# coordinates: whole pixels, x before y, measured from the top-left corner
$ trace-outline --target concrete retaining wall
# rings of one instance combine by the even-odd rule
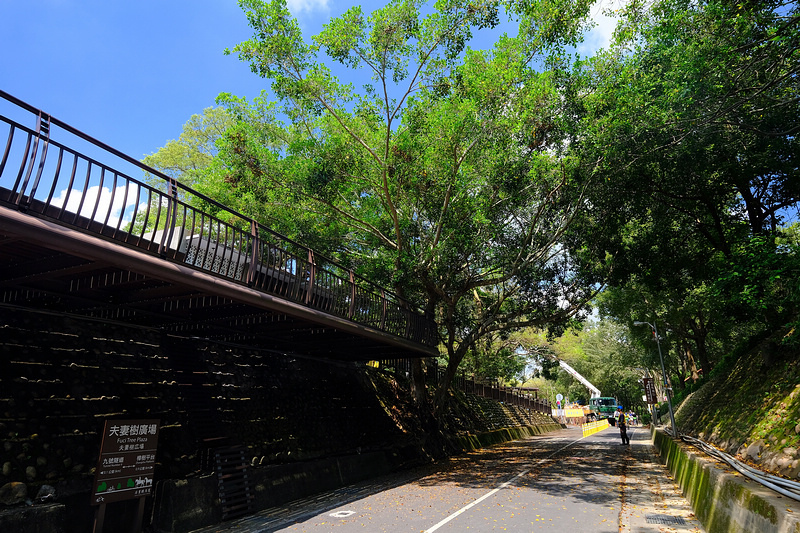
[[[692,506],[697,517],[709,533],[800,533],[800,502],[785,497],[735,472],[725,464],[725,468],[697,449],[683,442],[676,441],[658,429],[652,435],[654,446]]]
[[[521,439],[527,437],[541,434],[562,429],[562,425],[554,423],[530,426],[505,428],[476,435],[464,435],[452,439],[452,443],[455,448],[462,452],[467,452],[475,450],[504,442]]]

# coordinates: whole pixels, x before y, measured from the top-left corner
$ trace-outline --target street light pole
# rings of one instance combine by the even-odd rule
[[[660,345],[660,341],[656,326],[655,325],[645,321],[634,321],[634,325],[649,325],[654,333],[656,340],[658,349],[663,380],[664,389],[667,395],[668,405],[672,431],[674,437],[679,437],[675,422],[671,399],[671,395],[669,390],[663,357]]]

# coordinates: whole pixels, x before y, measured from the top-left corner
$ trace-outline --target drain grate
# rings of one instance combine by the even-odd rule
[[[682,517],[678,517],[666,515],[652,514],[646,514],[645,517],[648,524],[675,525],[686,525],[686,521]]]

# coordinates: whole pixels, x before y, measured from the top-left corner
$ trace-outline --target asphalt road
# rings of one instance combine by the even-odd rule
[[[416,532],[433,533],[514,531],[519,532],[555,531],[564,532],[599,533],[678,531],[702,532],[689,507],[652,453],[647,429],[630,427],[631,446],[621,446],[618,429],[613,427],[585,438],[578,428],[562,430],[484,449],[438,464],[319,495],[216,527],[203,529],[202,533],[238,531],[243,532]]]

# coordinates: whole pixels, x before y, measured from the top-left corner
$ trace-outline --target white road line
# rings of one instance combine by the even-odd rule
[[[510,479],[489,492],[460,509],[425,531],[424,533],[432,533],[461,514],[465,512],[513,483],[514,481],[530,472],[530,468],[522,471]],[[583,437],[572,442],[553,452],[543,459],[536,462],[537,466],[544,462],[557,453],[584,439]]]
[[[432,533],[461,514],[498,492],[509,485],[518,478],[528,473],[530,470],[524,470],[512,478],[486,494],[460,509],[432,527],[425,531],[425,533]]]

